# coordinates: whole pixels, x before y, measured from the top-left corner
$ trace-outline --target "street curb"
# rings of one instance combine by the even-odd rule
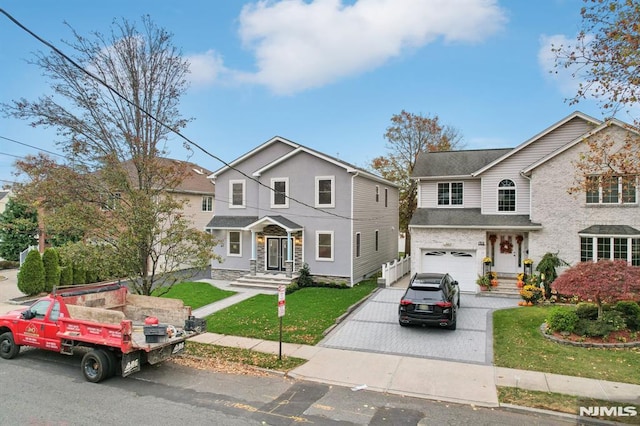
[[[343,314],[336,319],[334,324],[330,326],[321,334],[325,337],[350,315],[351,313],[379,291],[381,288],[376,288],[370,293],[366,296],[352,305],[348,307],[344,314]]]
[[[536,408],[516,405],[512,404],[500,403],[498,407],[513,412],[517,412],[527,414],[536,414],[551,417],[557,417],[578,422],[577,424],[610,425],[618,425],[621,423],[594,418],[592,418],[556,411]]]

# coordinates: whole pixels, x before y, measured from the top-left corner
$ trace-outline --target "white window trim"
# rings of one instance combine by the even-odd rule
[[[335,206],[335,176],[315,176],[315,207],[320,208],[334,208]],[[319,180],[331,180],[331,204],[319,204]]]
[[[356,232],[355,237],[355,256],[356,258],[360,258],[362,253],[362,236],[361,232]]]
[[[330,262],[334,261],[335,242],[334,235],[334,231],[316,231],[315,251],[316,257],[316,261],[323,261]],[[321,258],[319,255],[319,236],[322,234],[329,234],[331,237],[331,258]]]
[[[517,188],[518,186],[514,179],[508,178],[503,178],[498,181],[496,195],[496,212],[500,214],[510,215],[511,214],[518,214],[518,192]],[[506,189],[514,189],[514,211],[504,211],[500,210],[500,191]],[[505,180],[509,180],[515,185],[512,187],[500,187],[500,183]]]
[[[636,175],[635,182],[635,202],[625,202],[622,200],[623,192],[623,183],[622,181],[624,177],[632,177],[630,176],[612,176],[618,178],[618,201],[614,203],[604,202],[603,199],[604,195],[604,191],[602,183],[602,176],[591,176],[598,178],[598,202],[586,202],[586,192],[585,195],[585,205],[590,206],[606,206],[627,205],[631,206],[638,205],[639,201],[638,200],[639,196],[638,189],[638,180]]]
[[[242,231],[236,230],[230,230],[228,231],[227,232],[227,256],[232,257],[242,257]],[[239,235],[239,253],[231,253],[230,250],[231,246],[230,235],[233,232],[237,232]]]
[[[631,266],[632,262],[632,240],[636,239],[640,239],[638,236],[620,235],[591,235],[579,234],[580,238],[585,238],[590,240],[592,256],[591,261],[596,262],[599,260],[598,251],[598,239],[610,239],[610,244],[609,257],[602,259],[611,260],[624,260],[622,259],[615,259],[614,246],[614,239],[622,239],[627,241],[627,258],[626,260]],[[580,247],[580,259],[582,256],[582,247]]]
[[[270,204],[271,208],[289,208],[289,177],[284,177],[282,178],[271,178]],[[275,182],[285,182],[285,204],[275,204]]]
[[[246,180],[229,180],[229,209],[242,208],[246,208]],[[242,205],[233,205],[233,185],[238,183],[242,185]]]
[[[464,208],[464,200],[465,186],[464,181],[441,181],[436,183],[436,204],[437,208]],[[458,183],[462,184],[462,203],[454,205],[452,203],[452,189],[451,184]],[[440,184],[447,184],[449,187],[449,204],[439,204],[439,188],[438,188]]]
[[[214,197],[212,196],[206,196],[206,195],[202,197],[201,207],[203,212],[211,212],[213,211],[214,201]],[[208,203],[209,205],[208,200],[210,200],[211,208],[212,209],[208,210],[204,209],[205,199],[207,200],[207,205]]]

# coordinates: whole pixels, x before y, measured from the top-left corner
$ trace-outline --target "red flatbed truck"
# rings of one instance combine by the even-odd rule
[[[127,288],[117,283],[56,288],[49,296],[40,298],[29,307],[0,315],[0,358],[10,359],[18,355],[21,346],[29,346],[71,355],[79,348],[88,348],[81,361],[81,370],[86,380],[96,383],[117,374],[125,377],[140,370],[143,363],[157,364],[183,351],[188,338],[205,331],[205,321],[191,316],[191,309],[180,300],[130,294]]]

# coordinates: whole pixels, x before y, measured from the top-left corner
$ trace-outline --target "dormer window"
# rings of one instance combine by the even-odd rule
[[[516,185],[511,179],[505,179],[499,182],[498,189],[498,211],[503,212],[516,212]]]
[[[448,183],[438,183],[438,206],[463,205],[463,182],[454,182]]]

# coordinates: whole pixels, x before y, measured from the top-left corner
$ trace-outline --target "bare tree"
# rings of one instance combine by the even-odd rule
[[[388,154],[372,160],[370,167],[383,177],[398,184],[399,188],[400,216],[399,221],[400,231],[405,234],[405,253],[410,255],[410,236],[408,226],[417,205],[417,183],[410,177],[415,167],[418,156],[422,152],[451,150],[460,147],[462,138],[458,130],[450,126],[441,124],[438,116],[431,117],[407,112],[402,110],[400,114],[392,115],[391,124],[387,129],[384,136],[387,141]]]
[[[168,152],[167,141],[170,133],[184,128],[189,120],[182,118],[178,108],[180,99],[187,89],[188,63],[172,44],[172,35],[155,25],[148,16],[143,16],[141,29],[127,20],[115,20],[108,37],[96,31],[86,38],[72,29],[73,41],[64,43],[74,53],[67,58],[58,53],[36,53],[32,63],[39,67],[50,81],[51,94],[32,101],[21,99],[1,106],[7,116],[31,121],[31,125],[55,128],[60,139],[58,145],[67,156],[67,162],[61,165],[42,154],[17,163],[18,169],[32,178],[29,183],[19,188],[20,192],[46,212],[49,225],[59,231],[74,228],[85,240],[113,246],[138,293],[150,294],[161,273],[168,286],[176,281],[166,277],[179,266],[205,267],[212,257],[213,239],[205,232],[191,230],[182,214],[184,203],[173,191],[185,177],[185,170],[178,163],[163,161]]]

